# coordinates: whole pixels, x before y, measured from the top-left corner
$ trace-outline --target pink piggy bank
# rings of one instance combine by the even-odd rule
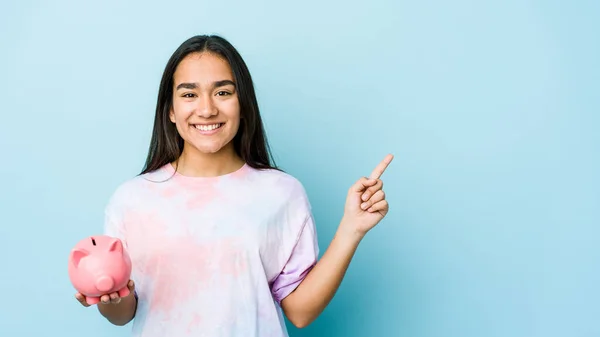
[[[130,291],[127,285],[129,281],[132,269],[131,260],[120,239],[104,235],[99,235],[86,238],[80,241],[72,250],[69,256],[68,271],[71,282],[77,291],[86,297],[86,302],[91,305],[99,302],[102,295],[117,292],[122,297],[129,295]]]

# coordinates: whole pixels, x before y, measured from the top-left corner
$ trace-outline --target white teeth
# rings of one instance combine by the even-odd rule
[[[196,128],[202,131],[210,131],[219,128],[222,124],[218,123],[220,124],[206,125],[195,125]]]

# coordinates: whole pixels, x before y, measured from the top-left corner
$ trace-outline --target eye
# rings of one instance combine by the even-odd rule
[[[185,98],[190,98],[195,97],[195,94],[191,93],[186,93],[181,96]]]
[[[218,97],[219,96],[223,96],[230,95],[230,93],[226,91],[221,91],[217,92]]]

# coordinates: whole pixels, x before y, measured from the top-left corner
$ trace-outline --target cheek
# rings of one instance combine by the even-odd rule
[[[238,116],[237,118],[234,116],[230,116],[229,119],[229,123],[230,133],[234,134],[238,133],[241,127],[241,122]]]
[[[190,114],[189,109],[190,111],[190,107],[184,103],[175,103],[174,102],[172,111],[170,115],[170,120],[175,123],[179,125],[179,124],[183,125],[186,121],[188,118]]]
[[[240,115],[241,117],[239,106],[236,104],[231,104],[231,105],[226,108],[228,109],[221,110],[226,113],[227,117],[227,119],[231,121],[233,123],[231,124],[239,125],[240,123]]]
[[[217,107],[221,112],[221,113],[225,114],[229,117],[228,118],[232,119],[236,117],[239,117],[240,113],[240,106],[239,101],[235,98],[231,98],[226,100],[225,100],[218,103]]]

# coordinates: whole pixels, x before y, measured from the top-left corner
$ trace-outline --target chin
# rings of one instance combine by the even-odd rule
[[[214,154],[218,153],[223,149],[221,148],[215,148],[217,149],[211,148],[198,148],[198,150],[200,153],[207,154]]]
[[[216,154],[223,151],[227,150],[228,146],[228,144],[200,144],[188,143],[185,145],[194,149],[199,153],[204,154]]]

